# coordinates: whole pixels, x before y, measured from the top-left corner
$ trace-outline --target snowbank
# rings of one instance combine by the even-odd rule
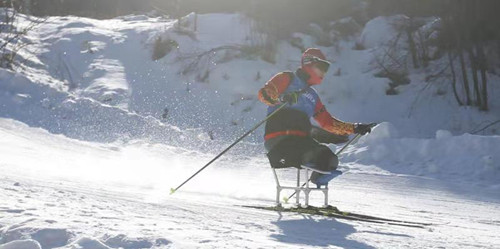
[[[366,165],[376,165],[381,168],[396,173],[434,177],[442,179],[465,180],[480,183],[498,183],[500,179],[500,136],[482,136],[466,134],[453,137],[449,131],[441,130],[436,133],[436,137],[432,139],[400,138],[397,130],[391,123],[382,123],[375,128],[372,133],[360,139],[353,153],[344,157],[345,162],[354,161]]]
[[[42,248],[38,242],[34,240],[18,240],[14,241],[0,245],[0,249],[42,249]]]
[[[19,225],[15,225],[9,226],[0,231],[0,242],[6,243],[0,246],[1,249],[12,248],[28,249],[29,248],[53,248],[63,246],[67,244],[70,239],[72,235],[67,229],[57,228],[50,228],[44,227],[40,228],[30,227],[24,223],[29,223],[29,219]],[[30,238],[27,241],[26,238]]]
[[[155,249],[170,248],[171,241],[163,238],[152,239],[145,238],[131,238],[123,234],[112,236],[107,235],[103,237],[104,242],[96,238],[83,236],[68,244],[68,238],[65,236],[61,236],[60,232],[58,232],[52,229],[45,228],[40,230],[36,233],[31,235],[34,239],[18,240],[11,241],[0,245],[0,249],[42,249],[46,248],[69,249],[107,249],[116,248],[137,249],[146,248]],[[44,233],[44,239],[37,236],[41,233]],[[29,234],[23,234],[26,236],[30,236]]]
[[[394,16],[380,16],[373,19],[367,22],[358,40],[358,43],[362,44],[364,48],[375,48],[384,45],[386,45],[396,37],[399,32],[395,29],[395,25],[399,23],[403,23],[409,18],[403,15],[396,15]]]

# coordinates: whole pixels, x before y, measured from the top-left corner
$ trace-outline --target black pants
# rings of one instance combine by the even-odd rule
[[[336,169],[338,165],[338,158],[327,146],[320,144],[311,137],[309,136],[302,137],[298,136],[283,136],[266,141],[265,146],[268,151],[267,155],[272,168],[280,168],[293,167],[300,168],[301,165],[310,164],[314,164],[318,169],[326,171],[331,171]]]

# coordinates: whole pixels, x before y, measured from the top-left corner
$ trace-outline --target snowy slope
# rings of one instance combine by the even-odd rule
[[[495,248],[500,246],[500,238],[498,234],[500,209],[497,191],[431,179],[376,172],[352,163],[351,167],[360,169],[332,181],[330,194],[331,204],[337,205],[340,209],[393,218],[436,223],[426,229],[410,228],[285,213],[279,213],[242,208],[238,205],[254,204],[267,206],[273,203],[273,180],[265,162],[257,158],[249,159],[237,169],[229,169],[224,162],[210,169],[173,196],[168,196],[168,187],[173,186],[197,167],[199,162],[209,156],[172,147],[138,144],[115,148],[108,144],[82,142],[50,134],[43,130],[30,128],[16,121],[0,119],[0,149],[2,153],[0,164],[0,249],[9,248],[7,243],[41,244],[43,248],[203,248],[301,248],[305,247],[354,248],[391,248],[400,247],[423,248]],[[313,203],[320,204],[319,196],[313,195]],[[22,246],[13,248],[39,248]]]
[[[53,17],[27,36],[34,44],[19,54],[27,66],[19,69],[21,76],[2,71],[0,81],[3,95],[0,114],[50,131],[85,140],[108,142],[118,139],[153,138],[171,143],[180,141],[160,137],[166,131],[153,121],[137,121],[136,115],[158,119],[168,110],[164,122],[182,129],[195,128],[219,141],[214,144],[233,139],[263,117],[266,109],[256,98],[256,91],[276,72],[295,69],[299,64],[300,50],[283,41],[277,46],[276,65],[263,61],[256,55],[246,55],[230,50],[221,50],[202,60],[192,72],[183,74],[187,66],[198,59],[190,56],[224,46],[246,46],[250,52],[261,36],[251,29],[251,21],[238,14],[207,14],[198,16],[197,32],[190,31],[194,20],[192,15],[185,17],[182,31],[175,30],[176,21],[149,16],[129,16],[108,20],[97,20],[74,17]],[[491,111],[487,113],[456,105],[447,82],[426,85],[424,71],[410,72],[411,84],[397,88],[400,94],[387,97],[388,79],[376,78],[372,62],[378,44],[395,35],[387,26],[393,18],[377,18],[369,22],[361,34],[362,39],[370,42],[370,48],[365,50],[352,50],[357,39],[341,40],[338,47],[321,47],[334,63],[324,82],[318,90],[329,111],[341,119],[353,122],[390,122],[403,132],[405,137],[434,137],[436,130],[448,130],[457,135],[475,130],[499,118],[498,84],[491,84]],[[180,46],[156,62],[151,59],[154,43],[158,38],[175,40]],[[297,33],[305,47],[316,46],[314,37]],[[253,142],[262,142],[262,129],[249,138]],[[147,123],[136,128],[132,125],[119,125],[125,122]],[[448,93],[438,96],[432,92],[439,91]],[[494,75],[490,75],[490,81],[498,80]],[[496,132],[493,126],[486,134]]]
[[[260,61],[231,63],[233,68],[240,68],[232,80],[221,86],[193,82],[193,76],[179,76],[184,62],[175,63],[180,55],[204,51],[222,45],[243,43],[244,37],[225,30],[237,30],[241,28],[239,15],[215,14],[200,17],[200,25],[196,40],[184,35],[180,35],[172,31],[173,21],[139,16],[102,21],[71,17],[54,17],[32,34],[32,39],[39,41],[26,56],[34,66],[25,69],[23,75],[33,82],[33,88],[48,84],[55,90],[47,89],[52,92],[58,89],[64,93],[68,92],[64,98],[56,99],[29,95],[27,110],[39,108],[39,103],[44,102],[51,110],[37,117],[23,117],[18,110],[9,110],[11,106],[18,106],[12,99],[4,98],[8,102],[3,104],[2,116],[13,117],[27,123],[45,128],[51,131],[82,139],[97,141],[112,141],[130,134],[133,138],[145,133],[142,137],[147,136],[147,130],[129,131],[133,125],[117,129],[101,126],[113,121],[108,116],[108,112],[102,114],[97,111],[100,107],[81,107],[78,102],[83,98],[90,97],[98,102],[144,116],[150,116],[159,119],[165,108],[169,109],[167,124],[179,125],[185,128],[204,128],[206,132],[216,129],[217,137],[223,136],[225,131],[239,132],[245,128],[239,127],[235,131],[230,122],[255,122],[253,115],[248,121],[239,116],[243,109],[255,106],[265,110],[261,105],[256,105],[256,99],[240,100],[243,96],[256,92],[263,82],[254,82],[253,86],[246,87],[248,80],[241,80],[245,75],[244,64],[250,63],[251,67],[267,70],[262,77],[270,77],[272,70]],[[165,59],[158,61],[151,61],[152,45],[156,37],[171,35],[181,44],[179,50],[175,50]],[[72,121],[77,118],[70,117],[65,120],[57,119],[59,123],[54,124],[54,115],[62,106],[66,107],[63,114],[74,112],[81,113],[83,119],[75,122],[96,127],[98,131],[74,130]],[[2,77],[2,84],[19,84],[9,74]],[[206,26],[223,23],[231,23],[212,31]],[[235,83],[241,85],[243,89],[253,88],[242,93],[240,89],[226,86]],[[23,94],[21,90],[6,88],[12,92],[12,98],[17,98],[16,94]],[[257,72],[249,69],[246,73],[254,77]],[[94,117],[88,117],[84,112],[92,113]],[[153,123],[151,129],[158,128]],[[217,127],[230,127],[224,129]]]

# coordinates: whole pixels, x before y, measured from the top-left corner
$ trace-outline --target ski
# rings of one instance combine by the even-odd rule
[[[409,224],[413,224],[426,226],[433,225],[433,223],[430,223],[418,222],[401,220],[384,218],[380,217],[361,214],[343,211],[340,211],[337,207],[329,205],[328,207],[315,207],[311,206],[311,208],[316,209],[322,211],[329,212],[342,213],[342,214],[360,218],[378,220],[390,222],[395,222]]]
[[[385,218],[374,216],[360,214],[349,212],[341,211],[337,208],[333,206],[323,207],[316,207],[312,206],[304,207],[294,207],[286,208],[282,207],[246,206],[242,207],[251,208],[265,210],[269,211],[286,212],[290,212],[322,216],[334,218],[350,220],[382,224],[400,226],[416,228],[424,228],[427,226],[434,225],[431,223],[417,222]]]

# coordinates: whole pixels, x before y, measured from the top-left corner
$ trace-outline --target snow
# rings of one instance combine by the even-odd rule
[[[64,247],[59,248],[62,249],[109,249],[112,247],[109,247],[104,244],[100,241],[94,238],[84,237],[82,237],[69,245]]]
[[[403,15],[397,15],[395,16],[380,16],[373,19],[366,23],[364,28],[359,38],[359,42],[366,48],[375,48],[386,44],[395,38],[398,33],[393,24],[398,23],[404,22],[408,18]]]
[[[499,118],[499,84],[490,84],[491,112],[456,105],[448,85],[426,85],[424,71],[410,71],[411,84],[398,87],[399,95],[387,96],[388,79],[377,78],[371,61],[377,49],[396,35],[391,23],[401,21],[402,16],[378,17],[367,23],[358,38],[368,50],[353,50],[356,37],[339,41],[338,48],[320,47],[334,63],[324,83],[316,88],[328,110],[340,119],[353,122],[378,122],[378,126],[352,146],[341,157],[341,165],[348,171],[331,182],[330,203],[344,210],[399,219],[434,223],[424,230],[295,214],[245,209],[241,205],[273,205],[275,184],[263,151],[261,128],[170,197],[169,189],[178,185],[264,117],[265,107],[256,99],[256,91],[276,72],[295,69],[300,64],[300,50],[283,41],[277,46],[277,64],[266,63],[257,55],[242,55],[234,51],[216,52],[188,74],[181,73],[191,61],[182,58],[222,46],[252,46],[259,38],[251,28],[251,21],[239,14],[198,14],[198,31],[192,32],[194,13],[181,19],[182,29],[175,29],[177,20],[135,15],[103,20],[74,17],[52,17],[38,29],[29,33],[27,39],[34,44],[19,54],[27,63],[16,72],[0,69],[0,248],[62,248],[66,249],[109,248],[233,248],[237,247],[266,248],[342,247],[347,248],[500,248],[499,227],[500,136],[494,126],[479,135],[468,134]],[[180,45],[158,61],[151,60],[154,41],[159,37],[174,40]],[[315,46],[315,38],[305,34],[295,33],[305,46]],[[281,170],[279,175],[285,183],[294,183],[294,171]],[[321,205],[321,196],[312,195],[312,204]],[[446,95],[435,95],[433,91],[448,90]],[[492,83],[500,80],[494,75],[487,75]],[[207,71],[208,75],[204,82],[198,79]],[[421,28],[428,30],[435,23],[429,23]]]
[[[0,234],[2,246],[9,242],[36,238],[42,246],[50,237],[51,246],[66,248],[126,248],[257,247],[276,248],[333,247],[361,248],[400,247],[423,248],[435,247],[458,248],[495,248],[499,246],[498,227],[499,207],[498,190],[472,184],[466,185],[454,182],[377,171],[360,163],[346,163],[352,169],[331,183],[330,202],[343,210],[392,218],[435,223],[425,229],[409,228],[288,213],[280,213],[243,208],[239,206],[251,204],[267,206],[272,205],[274,196],[274,183],[266,162],[257,158],[242,159],[230,156],[205,172],[172,196],[168,196],[168,188],[176,184],[210,158],[196,152],[184,153],[178,148],[153,145],[131,145],[117,148],[107,144],[83,142],[48,133],[43,130],[29,127],[16,121],[0,119],[0,149],[2,153],[0,184]],[[312,194],[312,204],[321,204],[321,195]],[[293,173],[279,175],[292,181]],[[132,156],[127,152],[136,150]]]
[[[0,249],[42,249],[42,248],[38,242],[30,239],[31,240],[18,240],[14,241],[1,245],[0,244]]]
[[[444,139],[452,137],[452,133],[446,130],[439,130],[437,131],[436,132],[436,139]]]
[[[397,129],[389,123],[383,123],[375,127],[371,135],[360,138],[358,145],[360,149],[347,156],[344,160],[365,164],[375,164],[379,167],[396,173],[434,177],[432,178],[452,179],[456,181],[467,181],[490,185],[497,183],[500,179],[500,136],[476,136],[468,134],[454,136],[448,131],[438,130],[434,139],[399,138]]]
[[[71,235],[66,229],[56,228],[44,228],[39,230],[32,234],[31,233],[31,238],[39,242],[43,249],[44,248],[52,248],[66,245]]]

